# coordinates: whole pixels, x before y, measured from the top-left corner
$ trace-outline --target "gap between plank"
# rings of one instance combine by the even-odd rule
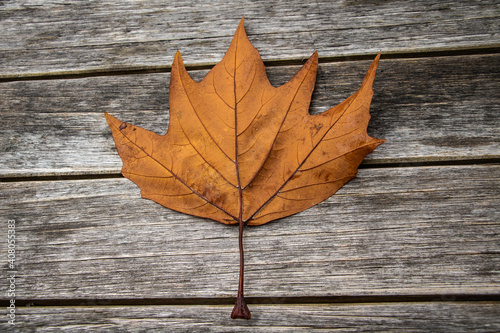
[[[168,73],[172,70],[170,65],[164,65],[162,66],[135,67],[99,70],[88,70],[66,71],[59,72],[10,75],[0,75],[0,83],[4,82],[44,80],[78,79],[91,77],[129,75],[135,75],[159,73]],[[450,49],[442,49],[422,51],[398,51],[382,53],[380,60],[436,57],[457,56],[494,54],[500,53],[500,45],[496,45],[476,48]],[[350,55],[323,57],[319,57],[319,64],[352,61],[359,61],[372,60],[377,54]],[[300,59],[278,60],[263,61],[266,67],[301,65],[308,59],[302,58]],[[197,70],[207,70],[212,68],[216,64],[201,64],[197,65],[187,65],[185,66],[188,71]]]
[[[283,305],[290,304],[352,304],[375,303],[441,302],[496,302],[500,301],[500,294],[471,294],[467,295],[455,294],[439,295],[441,294],[431,294],[429,295],[383,295],[361,296],[316,296],[294,297],[244,297],[248,304],[266,304],[270,305],[275,304]],[[16,299],[16,306],[66,306],[70,307],[79,306],[136,306],[159,305],[225,305],[232,306],[237,298],[231,297],[224,298],[142,298],[132,299],[128,298],[120,299],[42,299],[30,300]],[[8,306],[8,300],[0,300],[0,306]]]
[[[490,158],[462,159],[436,160],[426,160],[404,161],[376,162],[361,164],[358,169],[385,168],[425,167],[452,166],[482,165],[495,164],[500,164],[500,157],[492,157]],[[124,178],[121,173],[93,173],[83,174],[75,173],[73,174],[45,175],[13,176],[0,176],[0,183],[19,182],[42,181],[60,181],[83,180],[111,179],[116,178]]]

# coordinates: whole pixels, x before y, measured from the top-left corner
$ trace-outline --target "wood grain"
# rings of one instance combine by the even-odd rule
[[[231,306],[150,306],[146,307],[128,306],[90,306],[69,308],[65,307],[34,307],[22,308],[16,328],[26,331],[38,330],[42,327],[56,331],[69,330],[73,332],[123,331],[132,332],[302,332],[322,332],[339,330],[343,332],[371,332],[376,331],[393,332],[494,332],[500,330],[499,310],[500,306],[499,302],[481,302],[477,303],[457,302],[427,302],[429,303],[331,304],[297,305],[252,305],[253,316],[251,321],[231,320],[228,315],[231,310]],[[7,332],[9,327],[4,323],[0,323],[0,328]]]
[[[500,45],[498,4],[495,0],[473,2],[467,1],[374,1],[333,1],[323,0],[306,3],[302,1],[246,1],[230,2],[215,0],[194,2],[184,0],[173,3],[159,0],[144,2],[138,1],[53,1],[6,1],[0,7],[0,42],[2,53],[0,64],[0,78],[44,75],[56,73],[123,70],[146,68],[169,68],[176,50],[180,50],[189,65],[214,64],[223,56],[240,19],[245,14],[248,22],[247,28],[251,41],[261,52],[265,60],[301,59],[320,49],[320,57],[342,56],[396,52],[413,52],[433,50],[492,47]]]
[[[168,126],[168,90],[169,74],[151,74],[147,75],[112,76],[60,80],[20,81],[0,84],[0,109],[3,125],[0,129],[0,175],[5,176],[28,176],[74,174],[118,173],[122,165],[103,115],[105,111],[123,120],[161,134],[165,133]],[[468,159],[491,159],[500,157],[498,141],[499,135],[500,96],[497,92],[500,86],[500,55],[480,55],[474,56],[381,60],[374,86],[375,93],[371,109],[372,118],[368,131],[371,136],[388,139],[386,143],[366,158],[365,164],[421,162]],[[313,114],[325,110],[337,104],[358,89],[370,61],[353,61],[336,63],[320,64],[319,75],[311,107]],[[298,71],[299,65],[268,68],[272,83],[277,86],[287,81]],[[191,71],[192,76],[200,80],[207,71]]]
[[[335,195],[324,202],[302,213],[259,227],[248,228],[245,232],[247,295],[260,297],[365,295],[496,294],[500,292],[498,267],[500,263],[499,214],[500,165],[482,165],[473,166],[364,169]],[[234,297],[237,285],[238,257],[237,228],[171,211],[149,200],[140,199],[137,187],[126,179],[1,183],[2,216],[16,220],[16,241],[18,252],[19,285],[23,286],[16,295],[20,299],[74,299]],[[5,252],[6,243],[2,242],[0,249]]]

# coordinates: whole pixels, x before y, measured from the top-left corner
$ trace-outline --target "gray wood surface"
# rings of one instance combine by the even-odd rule
[[[161,134],[165,133],[168,126],[168,95],[169,74],[109,76],[77,79],[23,81],[0,84],[0,111],[2,115],[0,133],[0,174],[6,176],[76,174],[118,173],[122,165],[103,115],[105,111],[118,118]],[[471,56],[386,60],[381,61],[375,83],[375,93],[371,110],[372,117],[369,132],[373,137],[384,138],[388,141],[365,159],[364,164],[418,162],[469,159],[488,159],[500,157],[500,95],[498,91],[500,84],[500,56],[495,54]],[[353,61],[321,65],[311,110],[314,114],[337,104],[358,89],[370,61]],[[300,66],[271,67],[268,74],[275,85],[283,84],[297,72]],[[208,71],[193,71],[191,76],[200,80]]]
[[[500,163],[500,56],[500,4],[495,0],[459,1],[402,0],[386,1],[216,1],[65,1],[15,0],[0,2],[0,209],[2,223],[0,253],[7,253],[7,220],[16,219],[16,275],[17,325],[12,327],[0,320],[0,331],[30,332],[85,331],[253,332],[324,331],[498,332],[500,328]],[[245,231],[246,269],[246,293],[252,302],[253,319],[247,322],[228,319],[237,287],[238,265],[237,228],[177,213],[141,198],[137,186],[118,176],[121,164],[103,115],[105,111],[123,120],[163,134],[168,126],[168,90],[170,65],[176,50],[180,50],[192,76],[198,80],[222,57],[243,14],[250,41],[260,50],[273,85],[284,84],[316,49],[320,54],[320,69],[311,109],[314,114],[333,106],[357,89],[375,53],[382,51],[371,111],[370,134],[388,141],[367,157],[357,177],[327,201],[299,214]],[[10,301],[5,291],[0,297],[3,307]],[[5,258],[1,278],[8,272]]]
[[[430,302],[424,303],[337,304],[293,305],[282,306],[278,304],[270,305],[252,305],[254,318],[250,321],[234,321],[228,317],[232,306],[150,306],[146,307],[134,306],[89,306],[69,308],[59,307],[39,307],[23,308],[19,316],[22,323],[18,326],[30,331],[35,331],[45,326],[44,332],[58,332],[66,330],[73,332],[106,332],[110,331],[143,332],[298,332],[327,332],[331,331],[352,332],[482,332],[498,332],[500,328],[500,302],[485,302],[473,304],[466,302]],[[9,330],[5,324],[0,323],[0,329]]]
[[[363,169],[356,178],[325,202],[294,216],[258,227],[250,227],[245,232],[247,295],[260,297],[301,296],[460,294],[494,294],[499,292],[500,239],[499,232],[500,165],[473,166]],[[2,183],[0,187],[8,217],[17,221],[18,264],[20,273],[18,296],[23,299],[69,299],[233,297],[237,288],[238,258],[237,228],[171,211],[149,200],[141,199],[138,188],[126,179]]]
[[[308,2],[298,0],[288,1],[249,0],[233,2],[210,0],[193,2],[184,0],[173,3],[158,0],[150,1],[31,1],[5,1],[0,8],[0,44],[2,48],[2,60],[0,64],[0,78],[53,73],[118,70],[136,68],[169,68],[176,50],[180,50],[189,65],[217,63],[225,52],[239,20],[245,15],[249,23],[247,29],[252,41],[266,60],[304,59],[318,49],[322,57],[371,54],[381,51],[388,53],[500,46],[499,23],[500,13],[498,1],[402,1],[335,1],[323,0]]]

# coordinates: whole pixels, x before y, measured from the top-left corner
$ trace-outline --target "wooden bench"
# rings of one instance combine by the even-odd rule
[[[500,116],[500,7],[497,1],[246,1],[231,3],[216,0],[168,2],[158,1],[12,1],[0,2],[0,73],[1,151],[0,158],[3,270],[1,302],[5,309],[15,299],[15,326],[3,315],[0,331],[103,331],[270,332],[330,330],[355,331],[500,332]],[[139,188],[120,175],[121,163],[103,112],[163,135],[168,127],[168,91],[170,64],[177,49],[181,52],[192,77],[199,80],[221,59],[243,14],[249,38],[264,58],[272,84],[279,85],[290,79],[308,56],[318,49],[321,65],[310,112],[322,112],[356,91],[375,53],[383,52],[374,86],[369,135],[388,141],[365,159],[356,179],[344,186],[337,194],[309,210],[275,222],[245,229],[246,269],[246,296],[254,317],[250,321],[229,319],[236,294],[239,262],[237,228],[171,211],[149,200],[140,199]],[[15,263],[8,267],[8,220],[15,220]],[[15,275],[15,297],[7,296],[11,274]]]

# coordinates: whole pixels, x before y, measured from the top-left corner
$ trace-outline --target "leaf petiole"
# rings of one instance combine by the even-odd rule
[[[244,286],[244,262],[243,239],[243,231],[245,224],[240,216],[238,223],[239,225],[239,241],[240,263],[239,282],[237,298],[235,305],[231,314],[231,319],[251,319],[251,313],[245,301],[243,292]]]

